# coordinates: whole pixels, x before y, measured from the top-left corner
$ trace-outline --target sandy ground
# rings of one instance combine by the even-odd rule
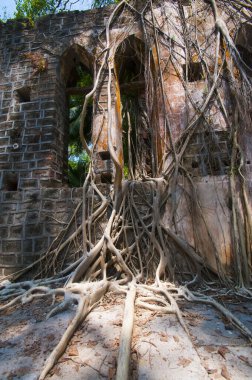
[[[208,306],[191,304],[184,302],[180,304],[183,311],[183,315],[191,335],[190,340],[174,315],[163,315],[137,308],[132,345],[132,358],[130,379],[153,380],[197,380],[214,379],[239,380],[252,379],[252,348],[242,336],[214,310]],[[46,321],[45,316],[52,307],[50,302],[39,300],[29,306],[19,305],[0,315],[0,380],[37,380],[44,362],[61,337],[62,332],[67,326],[74,314],[74,310],[57,315]],[[79,380],[114,379],[123,314],[123,301],[121,297],[108,294],[96,309],[90,313],[88,317],[75,334],[65,353],[47,377],[51,380]],[[252,329],[252,303],[241,303],[228,303],[229,308],[242,319],[245,324]]]

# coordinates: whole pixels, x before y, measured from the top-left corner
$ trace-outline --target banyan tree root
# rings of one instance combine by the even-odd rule
[[[175,47],[177,41],[160,30],[154,13],[152,1],[148,1],[141,12],[134,8],[132,2],[123,0],[113,10],[106,25],[105,42],[95,62],[96,77],[92,91],[86,96],[81,117],[80,139],[92,162],[97,140],[91,150],[83,137],[88,102],[96,95],[104,69],[108,74],[108,100],[107,109],[108,149],[115,168],[114,185],[110,194],[104,195],[95,182],[95,175],[91,166],[83,187],[83,199],[76,209],[71,219],[46,252],[35,263],[4,280],[22,280],[18,283],[3,282],[0,286],[1,312],[20,302],[28,304],[35,299],[63,297],[63,301],[50,311],[48,318],[69,308],[74,304],[77,306],[75,315],[58,344],[48,358],[39,380],[44,379],[63,353],[77,328],[105,294],[109,291],[118,291],[126,295],[125,307],[118,358],[117,380],[128,379],[131,341],[134,322],[135,306],[166,314],[174,314],[189,337],[190,333],[183,318],[179,305],[180,300],[209,304],[218,310],[251,342],[252,332],[226,308],[211,297],[188,290],[203,278],[219,281],[223,285],[234,285],[224,269],[197,195],[193,178],[183,166],[183,158],[194,133],[202,126],[211,131],[211,115],[213,103],[225,120],[233,139],[230,181],[232,193],[233,232],[236,263],[242,262],[234,271],[241,287],[248,286],[249,278],[247,270],[251,264],[251,240],[252,232],[250,207],[244,178],[242,160],[237,171],[237,156],[243,153],[236,139],[240,123],[245,131],[248,125],[244,124],[250,108],[251,80],[246,74],[247,70],[222,18],[218,5],[229,6],[225,1],[210,0],[201,5],[211,9],[215,20],[211,37],[215,36],[215,55],[210,68],[202,43],[191,40],[180,3],[181,21],[181,40],[185,41],[184,46],[180,45],[179,51],[184,48],[186,67],[190,58],[197,56],[200,60],[206,76],[206,91],[201,104],[194,102],[188,87],[188,80],[183,78],[178,68],[178,54]],[[157,94],[162,94],[161,99],[166,132],[170,139],[163,161],[157,164],[157,157],[153,157],[153,172],[151,177],[145,173],[138,182],[134,178],[133,168],[129,167],[130,180],[122,180],[123,169],[112,141],[113,114],[112,79],[115,69],[113,62],[116,44],[110,31],[111,26],[125,9],[140,20],[146,45],[145,70],[147,109],[142,121],[150,120],[149,133],[153,133],[152,118],[159,106],[156,102]],[[163,65],[168,57],[161,57],[161,43],[165,46],[169,40],[169,57],[167,62],[175,71],[185,90],[186,98],[194,112],[181,136],[175,141],[173,135],[165,98]],[[183,190],[190,210],[196,210],[201,219],[213,248],[215,265],[207,264],[202,253],[179,233],[176,211],[179,202],[176,195],[178,189]],[[235,118],[229,120],[229,111],[220,95],[221,78],[228,74],[228,85],[235,109]],[[157,55],[155,71],[151,66],[149,53],[154,45]],[[171,213],[169,221],[165,220],[165,209],[169,199],[171,200]],[[119,38],[123,39],[133,26],[129,25]],[[240,83],[234,75],[233,64],[238,69]],[[131,123],[129,110],[125,109],[130,130]],[[246,297],[251,298],[251,291],[246,288]],[[195,190],[188,196],[188,187]],[[234,0],[229,7],[238,6]],[[152,146],[152,152],[156,152],[156,146]],[[238,294],[244,295],[244,287]],[[195,243],[198,234],[194,231]],[[179,285],[188,283],[188,288]],[[249,0],[242,3],[252,5]],[[244,205],[244,212],[238,209]],[[152,135],[152,145],[156,141]],[[145,16],[148,9],[150,17]],[[173,25],[167,25],[169,31]],[[152,88],[154,82],[157,89]],[[245,18],[247,11],[242,13]],[[183,189],[182,182],[186,183]]]
[[[126,294],[123,322],[122,326],[117,364],[116,380],[121,380],[128,379],[130,360],[131,342],[134,323],[135,306],[164,314],[173,314],[177,316],[179,322],[190,339],[191,337],[178,305],[178,301],[185,300],[195,303],[202,303],[207,304],[215,308],[219,312],[252,343],[252,332],[230,311],[211,297],[194,292],[185,287],[176,286],[170,283],[161,282],[151,285],[137,284],[135,279],[127,286],[123,285],[119,285],[118,281],[111,281],[104,280],[92,283],[88,282],[73,283],[61,288],[52,289],[47,286],[33,286],[23,294],[15,298],[7,304],[7,308],[19,302],[23,304],[31,303],[35,299],[39,299],[47,297],[63,297],[63,301],[53,308],[47,315],[47,319],[73,306],[77,306],[74,318],[71,321],[59,342],[49,356],[40,375],[39,380],[43,380],[59,359],[64,352],[69,342],[80,325],[91,311],[108,291]],[[10,292],[9,297],[12,297],[12,284],[10,284]],[[5,285],[4,294],[6,294],[8,289]],[[4,305],[0,310],[0,312],[6,309]]]
[[[125,305],[124,315],[121,334],[120,341],[119,352],[118,356],[117,365],[116,380],[124,380],[128,378],[130,361],[131,343],[132,336],[134,321],[134,306],[136,294],[136,287],[133,282],[129,287],[126,298]]]
[[[70,293],[70,299],[64,301],[64,305],[62,308],[64,310],[68,303],[74,301],[77,303],[77,309],[76,314],[63,335],[60,341],[48,358],[43,369],[39,378],[39,380],[43,380],[64,352],[68,344],[74,333],[78,327],[92,309],[100,300],[107,291],[109,284],[107,281],[103,281],[100,283],[88,284],[76,284],[68,289],[66,294],[67,294],[69,299],[69,291]],[[59,307],[50,313],[51,314],[59,311]]]
[[[107,200],[106,209],[111,205],[111,213],[103,232],[95,242],[88,241],[87,252],[81,257],[54,276],[47,279],[29,280],[18,283],[3,282],[0,288],[0,299],[6,303],[0,308],[0,312],[13,306],[19,302],[27,304],[36,299],[48,297],[63,297],[63,301],[52,309],[46,318],[49,318],[73,305],[77,305],[75,316],[64,333],[59,343],[51,353],[40,376],[40,380],[44,379],[63,353],[76,330],[92,309],[109,290],[119,291],[126,294],[125,309],[120,343],[118,360],[117,379],[126,379],[129,371],[130,350],[134,319],[134,305],[164,314],[172,314],[176,315],[180,324],[190,338],[190,333],[184,320],[177,301],[184,299],[189,301],[209,304],[221,312],[251,343],[252,332],[228,310],[212,298],[194,293],[185,288],[166,281],[166,266],[172,264],[170,253],[165,247],[173,244],[180,249],[186,260],[190,260],[197,276],[204,270],[204,262],[200,255],[180,237],[162,224],[158,206],[162,200],[162,192],[160,188],[160,181],[150,181],[149,189],[152,196],[148,201],[142,190],[142,196],[145,207],[145,214],[138,210],[135,195],[137,190],[134,183],[128,183],[122,195],[121,206],[117,212]],[[105,201],[101,196],[101,200],[92,215],[96,212],[96,218],[103,214]],[[89,225],[85,222],[84,226],[88,232]],[[147,281],[153,285],[146,285]],[[94,186],[91,181],[90,187]]]

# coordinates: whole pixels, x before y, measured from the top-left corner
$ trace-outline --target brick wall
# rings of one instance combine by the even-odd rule
[[[84,56],[90,56],[97,44],[93,36],[103,29],[104,21],[110,11],[91,10],[86,12],[77,12],[65,13],[42,17],[33,28],[27,20],[10,20],[4,24],[0,24],[0,190],[13,190],[32,189],[44,187],[61,187],[66,181],[67,156],[68,112],[66,92],[66,79],[64,75],[63,65],[70,64],[64,61],[64,53],[73,46],[81,46],[80,53]],[[43,62],[44,68],[39,66]]]
[[[10,192],[4,191],[0,192],[0,275],[7,275],[31,263],[39,257],[49,246],[52,241],[66,224],[71,217],[75,208],[82,198],[82,188],[64,188],[60,189],[48,188],[49,189],[31,190],[24,190],[17,192]]]
[[[77,60],[85,65],[95,77],[99,69],[93,65],[95,59],[103,50],[106,45],[104,25],[111,13],[111,7],[103,9],[65,13],[43,17],[33,27],[27,20],[11,21],[0,25],[0,265],[3,274],[7,274],[31,262],[45,250],[62,226],[56,220],[67,221],[80,197],[82,189],[66,189],[67,173],[68,110],[67,99],[67,75]],[[169,142],[165,119],[168,115],[172,137],[178,142],[186,127],[197,113],[209,90],[197,55],[193,55],[192,67],[189,71],[188,95],[180,79],[186,76],[185,64],[186,60],[185,51],[181,44],[182,26],[178,21],[180,16],[177,1],[167,0],[160,10],[158,2],[154,2],[155,15],[163,29],[159,36],[163,39],[160,45],[161,67],[163,72],[165,99],[165,113],[162,104],[160,90],[156,89],[155,105],[147,103],[154,116],[151,127],[157,139],[158,153],[149,151],[148,156],[157,155],[164,164],[159,173],[165,172],[170,163],[168,155]],[[211,199],[215,199],[215,190],[208,183],[223,182],[228,185],[228,174],[230,157],[228,137],[228,126],[218,103],[214,97],[205,120],[200,120],[185,153],[183,165],[199,182],[201,193]],[[113,181],[113,167],[107,147],[108,125],[107,98],[108,68],[104,67],[93,105],[93,141],[97,140],[93,165],[98,179],[102,182]],[[125,43],[125,39],[132,36],[145,42],[140,20],[130,10],[125,10],[112,25],[111,38],[114,42],[113,55]],[[122,163],[123,161],[121,118],[116,82],[115,70],[112,70],[111,99],[112,113],[112,140]],[[203,19],[197,26],[200,45],[210,69],[214,69],[212,57],[215,53],[214,21],[212,16]],[[243,131],[239,130],[238,138],[244,151],[245,170],[244,177],[252,190],[252,155],[251,150],[252,128]],[[219,92],[228,113],[232,117],[232,108],[227,82],[222,76]],[[188,33],[195,34],[195,19],[189,6],[183,6],[185,17],[189,25]],[[176,56],[176,70],[170,59],[171,46]],[[230,238],[228,230],[229,220],[223,218],[223,223],[227,228],[226,239]],[[224,190],[220,189],[224,195],[223,208],[229,213]],[[228,29],[235,26],[226,14]],[[171,32],[166,20],[177,26]],[[201,130],[201,126],[210,128],[207,134]],[[189,236],[192,231],[192,221],[188,224]],[[211,222],[212,230],[216,222],[214,218]],[[208,159],[213,159],[211,168]],[[210,136],[218,136],[216,141]],[[202,7],[207,5],[202,0]],[[220,158],[223,165],[218,164]]]

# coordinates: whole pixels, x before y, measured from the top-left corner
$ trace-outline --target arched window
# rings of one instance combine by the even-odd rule
[[[65,98],[66,112],[62,111],[65,118],[65,154],[64,165],[65,179],[71,187],[78,187],[82,186],[87,171],[89,160],[87,153],[83,149],[79,136],[80,118],[81,112],[86,94],[91,91],[93,83],[93,75],[92,71],[91,58],[83,47],[75,44],[70,47],[63,55],[61,59],[61,76],[64,82],[65,88]],[[92,101],[88,106],[85,122],[85,136],[87,143],[91,146],[92,142],[91,135],[93,111]]]
[[[152,60],[152,55],[150,60],[150,67],[145,67],[148,62],[148,51],[142,41],[134,36],[130,36],[123,41],[119,46],[115,55],[115,66],[117,78],[119,84],[122,107],[122,116],[123,134],[122,138],[124,162],[124,173],[126,177],[137,178],[147,175],[151,176],[153,173],[153,146],[154,142],[153,137],[153,130],[150,121],[150,115],[148,111],[146,95],[148,83],[148,76],[151,72]]]

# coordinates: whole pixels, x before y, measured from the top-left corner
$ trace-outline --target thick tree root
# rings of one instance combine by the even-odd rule
[[[109,287],[109,282],[103,282],[101,283],[97,283],[93,286],[89,286],[89,290],[90,294],[87,294],[87,286],[79,284],[71,290],[71,296],[72,300],[77,302],[78,305],[75,317],[73,319],[66,330],[57,346],[55,348],[50,355],[47,360],[39,378],[39,380],[43,380],[64,352],[68,344],[74,333],[82,321],[83,321],[94,306],[104,296],[107,291]]]
[[[131,343],[132,335],[134,320],[134,306],[136,294],[136,287],[134,283],[129,285],[129,290],[127,293],[125,304],[124,315],[121,334],[120,341],[119,352],[118,356],[117,365],[116,380],[127,380],[129,375],[130,356],[131,348]]]
[[[71,219],[46,252],[35,262],[12,276],[13,280],[23,279],[24,274],[31,280],[13,284],[7,281],[0,283],[0,301],[4,302],[0,312],[12,307],[20,302],[25,304],[44,297],[65,298],[48,313],[48,318],[77,304],[76,313],[61,339],[48,358],[39,379],[44,379],[63,353],[77,328],[108,290],[126,294],[125,308],[118,359],[117,380],[126,380],[129,375],[130,352],[135,306],[162,313],[174,314],[189,337],[190,333],[183,318],[179,305],[180,299],[211,305],[220,312],[252,343],[252,332],[228,310],[212,297],[201,295],[177,284],[195,285],[204,275],[230,287],[237,279],[243,295],[251,299],[251,291],[242,286],[249,286],[249,271],[251,267],[252,225],[249,200],[243,174],[243,161],[238,165],[238,156],[242,156],[242,150],[238,143],[238,125],[248,130],[252,121],[248,111],[251,107],[251,81],[244,69],[244,65],[218,9],[222,1],[212,0],[201,5],[211,9],[215,20],[211,37],[216,38],[212,68],[204,57],[206,53],[197,41],[190,41],[185,17],[181,17],[182,28],[175,30],[176,37],[180,30],[184,46],[179,46],[173,37],[167,35],[157,26],[153,3],[148,0],[141,13],[130,2],[123,0],[114,9],[107,22],[104,35],[100,36],[100,44],[105,37],[104,49],[100,51],[94,65],[96,76],[93,89],[85,98],[81,116],[80,131],[81,141],[92,161],[97,142],[96,140],[91,151],[84,137],[84,125],[88,103],[96,94],[104,71],[108,72],[107,111],[108,150],[114,165],[114,186],[109,195],[103,195],[96,184],[95,174],[91,165],[83,187],[83,200],[77,207]],[[152,134],[157,120],[164,119],[164,129],[168,136],[163,158],[158,161],[157,154],[152,154],[152,178],[142,173],[136,182],[133,167],[128,168],[132,179],[123,181],[123,164],[114,145],[112,129],[116,119],[121,120],[121,115],[113,115],[112,78],[117,76],[113,59],[119,41],[114,41],[110,28],[116,18],[125,9],[141,20],[146,47],[144,56],[146,88],[145,99],[147,104],[145,119],[150,123],[145,123]],[[226,122],[226,126],[233,137],[230,181],[232,204],[233,253],[238,266],[234,268],[235,280],[227,274],[196,193],[194,179],[183,166],[183,159],[194,133],[205,131],[215,132],[211,119],[213,106]],[[186,99],[192,112],[182,135],[175,142],[165,95],[164,76],[166,57],[161,57],[160,41],[165,46],[170,40],[168,64],[175,70],[185,90]],[[213,254],[211,266],[207,264],[203,253],[198,250],[198,232],[193,230],[192,245],[187,242],[178,224],[176,211],[180,204],[176,194],[182,190],[189,211],[199,216],[199,223],[203,223]],[[182,78],[177,61],[178,46],[185,55],[187,77],[189,60],[198,57],[206,75],[206,91],[199,105],[195,103],[188,85],[188,78]],[[230,111],[220,95],[221,81],[224,76],[228,76],[227,86],[235,109],[233,118],[229,118]],[[163,137],[152,135],[151,146],[152,152],[157,152],[157,140]],[[152,68],[150,53],[155,45],[157,56]],[[162,101],[162,114],[154,117],[159,106],[157,99]],[[132,26],[118,37],[122,42]],[[238,71],[239,81],[234,74],[234,63]],[[130,127],[130,113],[127,108],[128,122]],[[178,7],[183,14],[183,10],[179,1]],[[167,205],[171,211],[167,218]],[[192,194],[188,194],[188,188],[193,189]],[[142,162],[137,162],[138,167],[142,167]],[[139,160],[137,151],[134,159]],[[232,1],[230,7],[236,2]]]
[[[194,294],[186,288],[180,288],[179,290],[179,294],[182,295],[187,300],[192,302],[201,303],[213,306],[216,309],[221,312],[222,315],[227,318],[228,321],[235,327],[252,343],[252,332],[236,317],[226,308],[210,296],[205,296],[198,294]]]
[[[128,379],[129,373],[131,342],[133,328],[135,308],[134,309],[135,299],[138,308],[143,308],[163,314],[175,314],[178,320],[190,339],[191,337],[181,313],[177,301],[184,300],[211,305],[230,321],[251,343],[252,341],[252,332],[236,317],[227,309],[211,297],[195,294],[184,287],[176,287],[174,284],[161,282],[157,285],[144,285],[133,282],[129,284],[129,290],[115,282],[102,281],[94,283],[73,283],[64,288],[51,289],[45,286],[37,286],[30,289],[20,296],[7,303],[7,307],[13,306],[14,303],[21,302],[26,305],[36,299],[50,296],[52,297],[63,296],[64,300],[60,304],[53,308],[47,316],[47,319],[58,313],[63,311],[77,303],[77,309],[74,317],[61,338],[60,341],[49,356],[38,380],[43,380],[57,362],[63,353],[78,327],[84,320],[88,314],[93,308],[110,289],[113,292],[126,294],[125,308],[120,340],[117,368],[116,379],[121,380]],[[3,306],[0,311],[7,310]],[[6,294],[7,288],[4,291]]]

